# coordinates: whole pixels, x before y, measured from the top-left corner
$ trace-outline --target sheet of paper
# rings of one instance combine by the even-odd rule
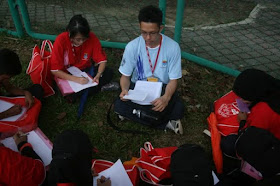
[[[87,73],[83,72],[75,76],[80,77],[84,77],[88,79],[90,81],[86,84],[81,84],[71,81],[69,81],[69,85],[70,85],[74,92],[78,92],[86,88],[92,87],[98,85],[97,83],[92,81],[92,78],[89,77]]]
[[[33,145],[32,146],[34,150],[37,154],[42,160],[45,166],[49,165],[52,159],[52,148],[47,144],[46,140],[41,137],[37,132],[33,131],[32,131],[28,133],[28,142]],[[4,145],[5,146],[17,152],[18,152],[18,150],[15,142],[12,136],[1,141]]]
[[[128,93],[128,95],[125,95],[124,98],[127,99],[135,101],[144,101],[148,94],[149,93],[147,93],[144,91],[129,90]]]
[[[18,120],[26,113],[27,109],[26,107],[22,107],[22,110],[20,114],[10,117],[2,119],[0,121],[16,121]],[[13,106],[14,106],[14,104],[1,100],[0,101],[0,112],[5,112],[3,111],[7,110]]]
[[[134,88],[134,91],[139,91],[143,92],[143,91],[147,93],[148,94],[146,98],[142,101],[132,101],[134,102],[141,105],[151,105],[151,102],[160,97],[161,96],[162,86],[162,82],[158,82],[142,81],[137,81]]]
[[[212,176],[214,181],[214,185],[216,185],[219,181],[219,180],[215,173],[212,171]]]
[[[73,75],[77,76],[78,75],[82,73],[82,71],[78,68],[74,66],[72,66],[68,68],[67,71]]]
[[[97,186],[97,179],[103,176],[107,178],[109,177],[111,181],[111,186],[131,186],[133,185],[128,175],[125,170],[123,165],[120,159],[114,164],[114,165],[107,169],[99,173],[99,176],[93,178],[93,185],[96,186]]]
[[[236,99],[237,105],[240,111],[243,112],[250,113],[249,107],[248,106],[245,102],[240,99]]]

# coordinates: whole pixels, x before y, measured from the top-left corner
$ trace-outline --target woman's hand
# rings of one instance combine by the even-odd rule
[[[238,117],[237,116],[238,120],[239,124],[241,122],[239,121],[246,120],[247,120],[247,113],[245,112],[239,112]]]
[[[99,80],[102,74],[103,73],[99,73],[99,71],[93,79],[93,82],[97,82],[95,83],[99,84]]]
[[[77,77],[76,82],[80,84],[87,84],[89,81],[89,79],[85,77]]]

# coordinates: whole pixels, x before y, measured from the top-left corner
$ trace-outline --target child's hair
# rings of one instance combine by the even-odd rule
[[[147,6],[141,9],[138,16],[139,23],[144,22],[153,23],[157,23],[160,28],[160,25],[162,25],[162,12],[159,8],[152,5],[148,5],[150,6]]]
[[[6,74],[12,76],[20,74],[22,70],[22,67],[18,56],[14,51],[5,48],[0,50],[0,75]]]
[[[66,28],[66,29],[69,33],[71,39],[72,38],[76,36],[76,34],[80,33],[82,35],[87,38],[89,37],[90,28],[87,20],[81,15],[76,15],[72,17],[69,23]]]

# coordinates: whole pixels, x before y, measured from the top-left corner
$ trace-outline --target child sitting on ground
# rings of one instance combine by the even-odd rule
[[[42,100],[43,96],[43,90],[41,86],[36,84],[32,85],[31,87],[26,90],[23,90],[19,88],[14,86],[10,83],[10,79],[15,76],[20,74],[22,70],[22,67],[18,56],[16,53],[9,49],[1,49],[0,52],[0,87],[4,88],[8,94],[8,96],[25,96],[25,100],[27,108],[31,108],[34,104],[34,100],[33,96],[35,96],[37,99]],[[20,113],[22,109],[20,105],[15,105],[10,108],[2,112],[0,112],[0,119],[8,118],[9,117],[16,115]],[[1,92],[0,95],[4,95]]]

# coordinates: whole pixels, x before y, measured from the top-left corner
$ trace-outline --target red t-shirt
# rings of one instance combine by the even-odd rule
[[[271,109],[267,103],[263,102],[259,102],[251,109],[251,113],[248,116],[246,124],[250,126],[254,126],[260,128],[265,129],[272,133],[276,138],[280,139],[280,115]]]
[[[106,62],[107,60],[105,53],[102,48],[99,40],[95,35],[94,33],[90,32],[89,37],[81,46],[77,47],[73,46],[70,39],[69,34],[68,32],[64,32],[57,36],[57,37],[54,43],[54,45],[51,58],[51,70],[67,70],[65,69],[71,66],[74,66],[82,70],[88,67],[90,67],[91,63],[90,59],[92,59],[96,63]]]
[[[45,178],[45,169],[43,164],[40,160],[36,160],[29,157],[26,157],[21,155],[17,152],[15,152],[3,146],[0,146],[0,185],[5,184],[3,185],[16,186],[20,185],[23,186],[37,186],[43,182]]]

